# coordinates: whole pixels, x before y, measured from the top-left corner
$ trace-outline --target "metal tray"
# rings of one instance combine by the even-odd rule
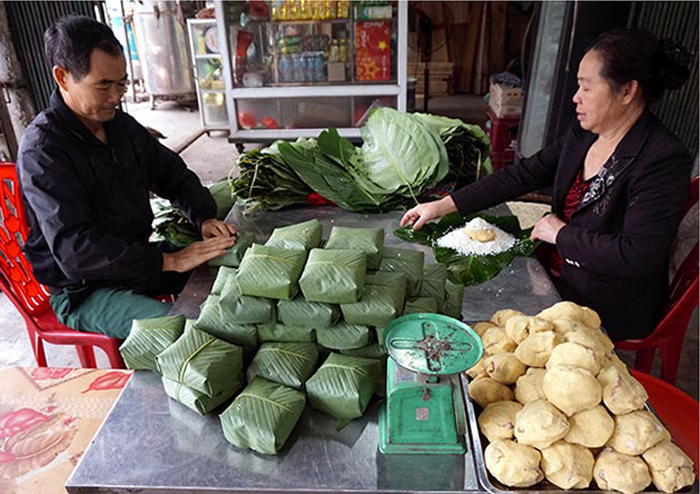
[[[528,489],[511,488],[502,484],[492,477],[486,468],[484,454],[487,441],[481,434],[478,427],[476,410],[473,403],[468,394],[468,378],[462,373],[461,378],[462,389],[464,394],[473,452],[479,483],[484,490],[492,494],[508,494],[517,493],[532,494],[544,492],[548,494],[569,494],[579,492],[590,494],[602,494],[612,492],[593,489],[574,490],[566,491],[544,480]],[[694,484],[677,492],[684,494],[698,494],[700,487],[697,476]],[[653,483],[643,492],[653,494],[665,494],[655,490]],[[657,415],[647,401],[645,407],[649,411]],[[595,485],[594,480],[591,485]]]

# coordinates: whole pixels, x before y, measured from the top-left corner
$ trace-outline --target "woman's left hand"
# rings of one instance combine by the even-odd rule
[[[534,227],[530,237],[530,241],[541,240],[547,243],[556,244],[557,235],[562,228],[568,225],[553,214],[548,214],[537,222]]]
[[[233,225],[229,225],[215,218],[211,218],[204,221],[201,228],[203,238],[205,239],[219,237],[225,238],[236,234],[237,229]]]

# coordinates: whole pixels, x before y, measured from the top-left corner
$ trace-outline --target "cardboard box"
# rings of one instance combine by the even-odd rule
[[[500,118],[507,117],[518,116],[522,113],[522,109],[524,98],[524,90],[521,88],[513,88],[499,84],[491,84],[490,88],[489,105],[496,117]]]
[[[391,21],[378,21],[374,22],[356,22],[356,45],[355,64],[356,80],[361,81],[386,81],[390,80],[391,64],[390,44],[391,32]]]

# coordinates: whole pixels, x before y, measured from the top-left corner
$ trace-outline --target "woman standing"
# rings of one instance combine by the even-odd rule
[[[407,212],[400,222],[419,229],[429,220],[454,211],[466,215],[539,189],[553,185],[552,213],[537,221],[531,236],[553,246],[547,264],[562,298],[596,309],[613,341],[645,337],[661,318],[668,285],[668,257],[688,194],[692,160],[685,146],[649,111],[648,106],[662,96],[664,89],[677,89],[688,79],[690,58],[685,50],[672,42],[658,40],[648,32],[640,30],[610,31],[597,38],[581,61],[578,73],[579,88],[574,97],[577,120],[556,143],[438,201],[418,205]]]

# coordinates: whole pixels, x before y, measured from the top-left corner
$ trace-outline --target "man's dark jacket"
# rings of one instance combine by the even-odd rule
[[[64,102],[56,90],[51,97],[51,107],[37,115],[24,134],[19,150],[17,168],[30,230],[24,249],[38,281],[50,287],[53,294],[65,287],[92,286],[125,286],[147,294],[162,272],[162,252],[156,245],[148,242],[153,216],[149,201],[149,191],[172,201],[199,227],[204,220],[215,217],[216,205],[210,193],[187,167],[180,157],[156,141],[145,128],[128,115],[117,109],[115,119],[104,124],[108,140],[108,145],[96,138]]]
[[[668,289],[668,263],[670,247],[675,237],[682,210],[687,200],[692,160],[685,146],[649,111],[645,111],[616,148],[612,156],[590,184],[587,194],[567,225],[558,233],[556,248],[563,261],[558,287],[562,298],[593,308],[601,317],[603,325],[614,340],[644,337],[650,333],[662,315]],[[452,194],[453,199],[460,213],[468,214],[553,184],[552,211],[561,218],[566,196],[597,135],[582,129],[576,122],[556,143],[531,157],[522,160]]]

